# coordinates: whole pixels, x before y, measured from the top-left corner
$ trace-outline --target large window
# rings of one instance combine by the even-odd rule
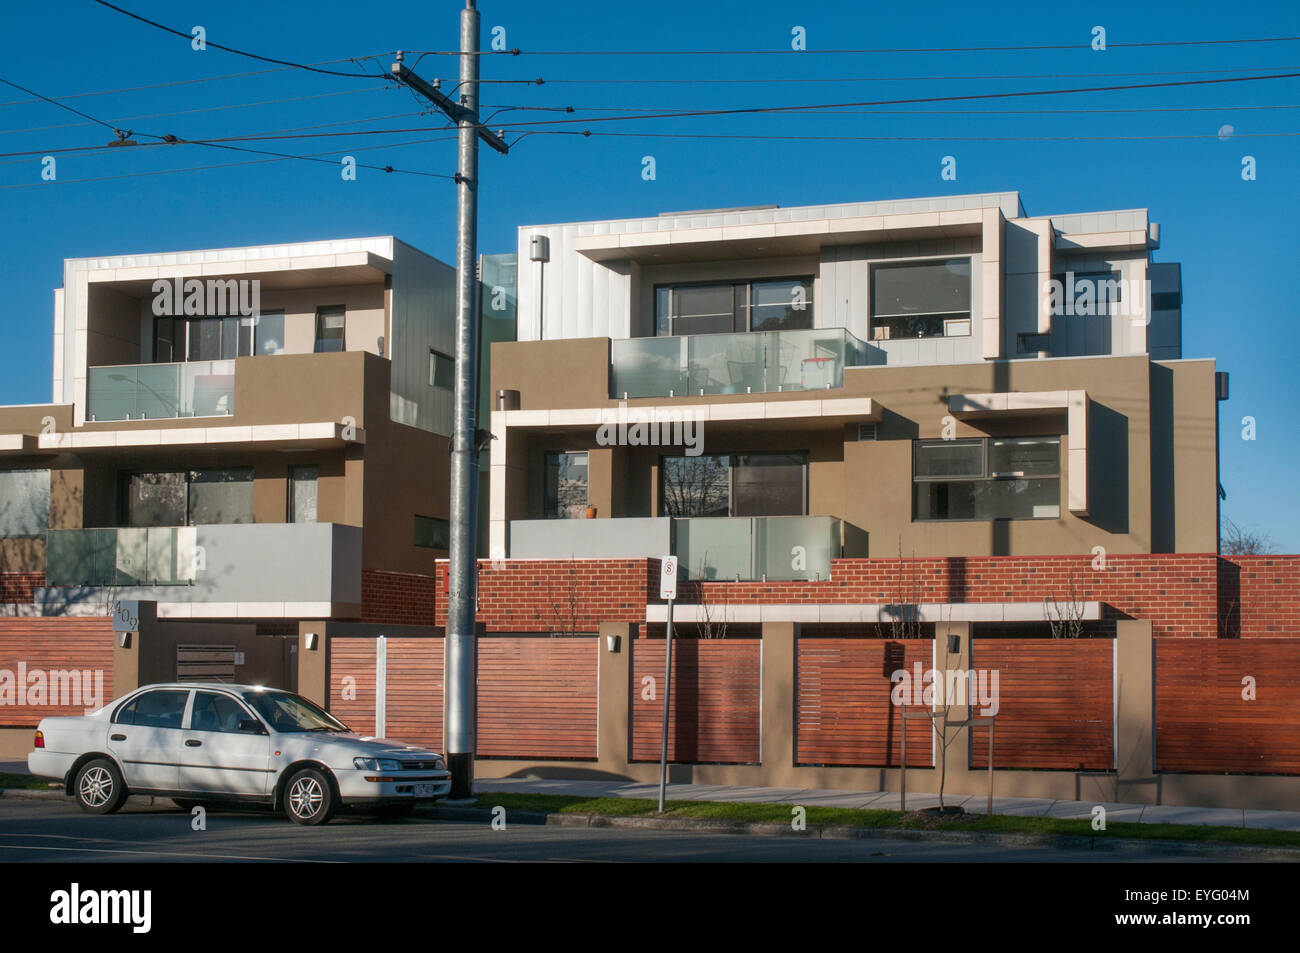
[[[253,523],[253,468],[247,467],[173,472],[145,472],[128,474],[125,481],[125,521],[127,526],[136,527]]]
[[[871,317],[872,339],[879,340],[964,336],[971,334],[971,262],[968,257],[946,259],[875,264],[871,269]]]
[[[200,317],[189,318],[171,317],[157,317],[154,321],[153,362],[158,363],[221,360],[242,356],[283,353],[284,347],[284,310],[262,312],[253,316]]]
[[[455,363],[453,358],[441,352],[430,349],[430,360],[429,384],[433,387],[450,393],[454,392],[455,376]]]
[[[664,285],[656,287],[656,334],[662,336],[785,330],[811,328],[813,321],[813,276],[701,284]]]
[[[588,455],[586,451],[576,452],[552,452],[545,455],[544,517],[550,519],[569,519],[585,517],[588,504]]]
[[[914,441],[914,519],[919,521],[1060,518],[1060,436],[1023,438],[983,438],[952,440]]]
[[[681,517],[806,515],[808,454],[804,452],[764,453],[662,457],[661,461],[659,510],[661,516]]]

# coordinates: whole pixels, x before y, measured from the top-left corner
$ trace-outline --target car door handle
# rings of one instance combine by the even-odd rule
[[[125,741],[127,736],[119,733],[115,733],[110,736],[110,740],[117,741]]]
[[[199,740],[194,739],[190,739],[185,741],[185,745],[189,747],[200,747],[203,743]]]

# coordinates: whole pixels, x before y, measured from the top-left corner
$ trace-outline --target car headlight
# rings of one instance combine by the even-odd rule
[[[440,756],[436,756],[433,758],[434,770],[444,770],[446,766],[444,758]]]
[[[378,759],[372,758],[356,757],[354,760],[354,765],[357,769],[373,771],[382,771],[386,772],[403,770],[400,762],[394,759]]]

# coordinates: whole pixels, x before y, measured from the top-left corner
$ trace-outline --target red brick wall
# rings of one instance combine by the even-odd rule
[[[698,602],[701,587],[713,604],[949,602],[1041,602],[1045,596],[1068,601],[1072,573],[1078,599],[1103,602],[1103,621],[1124,618],[1151,620],[1156,637],[1211,637],[1237,634],[1224,604],[1234,598],[1241,636],[1300,636],[1300,556],[1218,557],[1213,554],[1121,554],[1107,556],[1105,570],[1094,570],[1092,555],[1050,556],[942,557],[905,560],[900,585],[898,559],[832,559],[831,579],[817,582],[737,582],[682,583],[680,596],[682,603]],[[491,631],[561,631],[570,626],[569,594],[575,593],[578,631],[594,631],[600,621],[644,621],[644,604],[657,602],[658,560],[650,559],[512,560],[493,568],[489,561],[480,561],[478,618]],[[445,624],[445,560],[437,565],[438,624]],[[916,573],[915,597],[912,582],[913,566]]]
[[[0,572],[0,603],[29,603],[34,601],[34,590],[45,585],[44,573],[40,571],[23,571],[21,572]]]
[[[558,560],[512,560],[495,569],[490,561],[479,561],[477,618],[489,631],[573,633],[596,632],[601,622],[617,621],[644,622],[651,567],[657,588],[658,560],[628,559]],[[438,602],[436,624],[446,625],[446,560],[439,561],[436,568]]]
[[[1224,636],[1247,638],[1300,636],[1300,555],[1257,555],[1253,556],[1226,556],[1219,559],[1218,588],[1219,614],[1223,622]]]
[[[372,623],[433,625],[436,597],[433,578],[425,575],[362,569],[362,622]]]

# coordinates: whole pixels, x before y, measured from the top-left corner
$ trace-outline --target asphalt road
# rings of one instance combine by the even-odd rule
[[[396,823],[380,823],[369,818],[341,815],[324,827],[304,828],[269,813],[209,810],[206,831],[193,831],[190,816],[165,800],[132,799],[120,813],[107,816],[86,815],[70,801],[0,799],[0,863],[183,862],[468,862],[491,863],[550,862],[624,863],[631,862],[1004,862],[1193,862],[1210,858],[1130,851],[1063,850],[1017,846],[964,845],[884,839],[846,840],[625,829],[569,828],[507,823],[506,830],[493,830],[489,823],[414,818]]]

